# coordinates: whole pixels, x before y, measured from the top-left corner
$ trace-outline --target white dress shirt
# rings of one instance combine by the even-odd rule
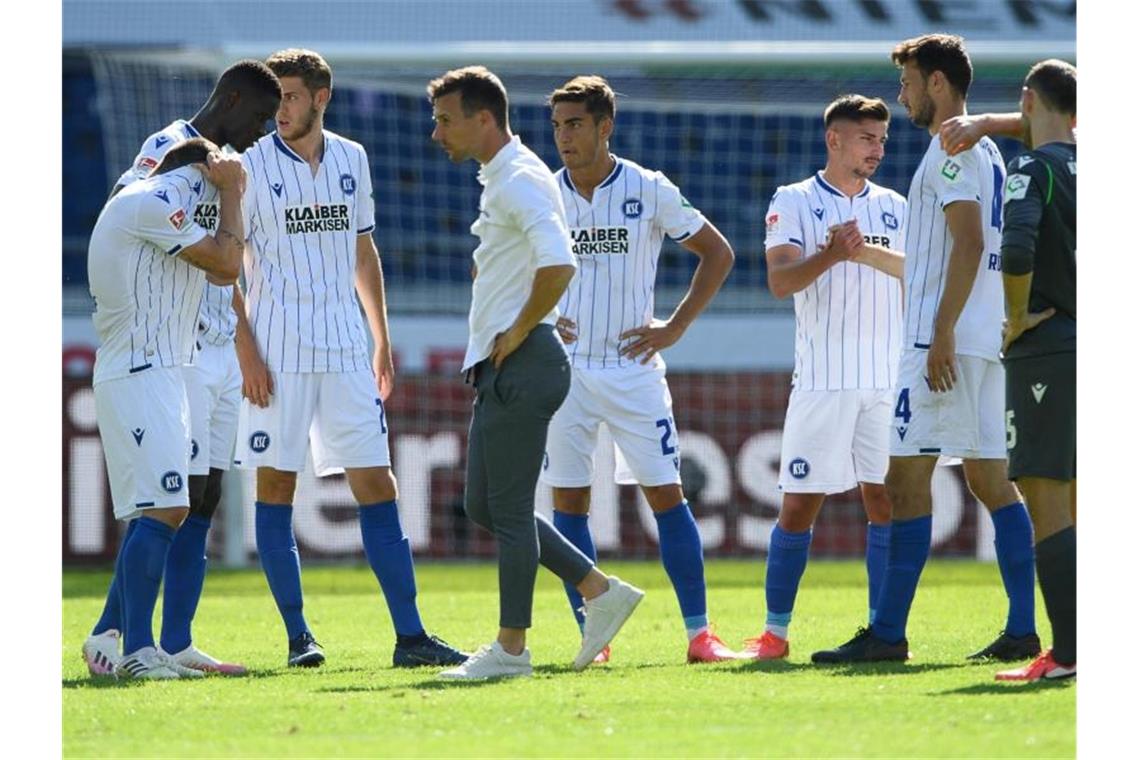
[[[463,366],[467,370],[490,355],[496,335],[507,330],[514,322],[531,293],[535,273],[538,268],[561,265],[576,266],[562,198],[553,175],[541,159],[515,136],[479,171],[478,178],[484,188],[481,196],[479,217],[471,226],[471,232],[481,240],[472,257],[477,269],[469,318],[469,340]],[[558,310],[555,306],[540,322],[552,324],[558,319]]]

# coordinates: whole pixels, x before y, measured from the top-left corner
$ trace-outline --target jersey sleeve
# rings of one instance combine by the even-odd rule
[[[684,240],[699,231],[707,222],[704,216],[683,196],[678,187],[662,174],[658,173],[656,177],[657,187],[657,200],[656,221],[659,227],[671,238],[679,242]]]
[[[792,244],[803,250],[805,237],[802,230],[800,210],[797,206],[795,193],[784,187],[779,187],[771,200],[765,218],[765,246],[766,250],[782,245]]]
[[[157,138],[163,137],[161,132],[149,136],[142,145],[131,166],[121,175],[116,184],[125,187],[140,179],[146,178],[158,165],[165,154],[174,143],[169,140],[161,141]]]
[[[373,188],[367,155],[364,150],[360,149],[359,154],[360,158],[357,181],[356,228],[359,235],[370,234],[375,226],[375,203],[373,197]]]
[[[504,183],[503,198],[509,215],[525,235],[535,255],[536,268],[563,265],[578,266],[572,251],[572,246],[561,196],[553,181],[545,182],[526,172],[520,172]]]
[[[1045,195],[1042,176],[1044,164],[1040,161],[1029,163],[1019,159],[1010,162],[1003,193],[1002,266],[1003,272],[1013,275],[1024,275],[1033,271],[1039,226],[1044,211]]]
[[[170,255],[175,255],[184,249],[199,243],[207,234],[206,230],[194,222],[192,208],[187,210],[186,204],[176,190],[169,189],[167,195],[169,202],[164,200],[155,193],[148,192],[140,198],[137,213],[134,234],[141,239],[156,246]]]
[[[983,166],[979,155],[981,149],[977,148],[952,156],[943,156],[927,175],[942,208],[959,201],[972,201],[980,204],[982,200],[981,185]]]

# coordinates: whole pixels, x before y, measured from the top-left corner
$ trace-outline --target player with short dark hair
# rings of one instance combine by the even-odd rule
[[[1076,239],[1076,141],[1071,128],[1076,118],[1076,68],[1064,61],[1048,60],[1034,65],[1026,78],[1021,98],[1021,116],[1033,148],[1009,162],[1005,193],[1002,263],[1007,318],[1002,342],[1006,372],[1006,415],[1009,474],[1024,494],[1034,525],[1037,573],[1053,633],[1053,645],[1027,667],[997,673],[997,680],[1020,681],[1067,678],[1076,676],[1077,569],[1075,517],[1071,511],[1076,489]]]
[[[199,347],[193,364],[182,369],[190,405],[191,453],[189,476],[190,514],[179,528],[167,559],[160,654],[180,673],[191,676],[187,669],[236,675],[246,672],[241,665],[220,661],[192,645],[191,626],[204,583],[208,532],[221,497],[221,479],[232,458],[242,380],[233,343],[242,300],[239,288],[207,282],[198,315],[196,339]],[[264,126],[276,110],[282,93],[276,76],[259,60],[241,60],[223,71],[207,101],[189,121],[180,119],[146,138],[132,166],[121,175],[111,195],[154,173],[164,173],[170,162],[185,160],[172,150],[177,145],[183,151],[202,150],[201,139],[242,152],[264,134]],[[83,645],[83,654],[92,675],[109,675],[118,659],[122,621],[121,586],[115,573],[102,616]],[[217,230],[219,210],[216,198],[203,198],[194,208],[193,221],[211,233]]]
[[[1034,565],[1031,520],[1015,486],[1008,481],[1003,410],[1004,374],[1000,361],[1002,306],[1000,257],[1001,193],[1005,178],[1004,163],[994,143],[987,138],[969,151],[949,158],[939,145],[938,130],[943,120],[965,112],[972,68],[961,37],[937,34],[907,40],[895,47],[891,58],[901,71],[899,100],[915,125],[927,128],[933,138],[912,180],[907,203],[904,340],[899,367],[886,483],[892,510],[888,563],[871,626],[838,648],[813,653],[813,662],[828,663],[909,659],[906,621],[931,544],[932,516],[931,478],[940,458],[961,459],[968,488],[988,510],[994,525],[996,553],[1009,604],[1005,627],[996,640],[969,658],[1011,660],[1033,657],[1041,650],[1035,627]]]
[[[603,573],[533,508],[550,420],[567,395],[571,380],[567,353],[556,333],[559,300],[576,271],[561,195],[549,168],[509,130],[506,91],[498,77],[481,66],[451,71],[428,83],[435,125],[431,135],[454,163],[475,159],[482,165],[477,178],[483,186],[478,217],[470,229],[481,241],[474,253],[474,280],[469,322],[469,339],[462,368],[477,390],[468,440],[464,510],[472,521],[495,535],[499,559],[499,631],[495,641],[483,647],[464,664],[440,673],[440,678],[464,680],[533,675],[526,639],[532,620],[535,578],[540,563],[577,589],[585,599],[586,621],[574,669],[583,670],[609,644],[643,597],[645,592]]]
[[[120,550],[106,614],[122,632],[123,656],[118,658],[117,635],[97,637],[117,644],[108,652],[83,646],[90,669],[127,678],[164,679],[203,675],[200,669],[183,667],[155,647],[150,624],[164,569],[191,506],[186,487],[191,451],[189,413],[183,369],[195,359],[198,309],[207,276],[222,284],[236,280],[242,253],[241,194],[245,176],[237,157],[223,157],[214,144],[197,137],[171,149],[172,157],[162,162],[161,170],[117,193],[104,207],[91,234],[88,261],[90,288],[97,305],[93,319],[100,340],[93,377],[97,414],[116,517],[132,523]],[[193,211],[200,202],[217,202],[220,213],[214,237],[194,221]],[[188,570],[180,562],[173,562],[171,572]]]
[[[873,620],[887,560],[891,511],[884,480],[887,469],[893,390],[902,340],[901,255],[905,235],[906,203],[897,193],[870,181],[885,155],[890,113],[884,101],[850,93],[837,98],[823,111],[827,160],[824,169],[797,183],[778,187],[766,215],[766,249],[768,286],[777,298],[794,295],[796,318],[795,370],[782,437],[779,487],[783,494],[780,512],[769,541],[765,587],[767,611],[764,634],[748,641],[747,650],[755,659],[770,660],[789,656],[789,630],[798,587],[807,563],[813,525],[827,495],[859,487],[867,517],[866,538],[869,620]]]
[[[550,423],[541,479],[553,488],[554,526],[592,560],[597,556],[588,523],[594,456],[600,424],[605,423],[612,435],[619,464],[613,478],[620,484],[639,484],[657,524],[661,559],[676,593],[686,634],[688,662],[713,662],[738,658],[711,629],[708,616],[701,535],[682,489],[680,474],[681,445],[674,421],[662,350],[676,343],[716,294],[731,268],[735,254],[723,235],[689,202],[665,175],[609,153],[609,139],[614,128],[615,95],[604,77],[576,76],[554,90],[548,98],[555,143],[565,166],[554,174],[567,214],[578,269],[559,302],[558,328],[571,358],[571,389]],[[661,245],[668,235],[700,259],[688,292],[667,321],[654,320],[654,282]],[[571,583],[564,585],[580,628],[584,630],[583,599]],[[608,646],[599,656],[604,662],[611,656]]]
[[[250,390],[239,417],[235,465],[257,471],[256,536],[259,558],[288,635],[287,665],[314,668],[326,660],[304,617],[299,554],[292,525],[296,480],[310,454],[318,477],[343,472],[357,502],[363,548],[388,606],[397,638],[391,663],[396,667],[463,663],[467,656],[426,631],[418,613],[412,548],[399,522],[396,480],[391,471],[385,403],[395,380],[382,271],[373,235],[375,213],[368,159],[363,146],[323,128],[324,113],[332,96],[330,67],[318,52],[290,48],[270,55],[266,64],[281,80],[282,96],[275,129],[242,155],[251,182],[244,206],[248,237],[246,314],[254,337],[252,344],[269,369],[263,381]],[[372,357],[361,319],[362,306],[373,341]]]

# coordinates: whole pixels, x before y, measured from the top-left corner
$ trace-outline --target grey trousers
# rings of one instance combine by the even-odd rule
[[[565,538],[546,519],[534,512],[534,495],[544,457],[549,422],[565,398],[571,385],[569,360],[552,325],[539,324],[496,371],[489,358],[473,367],[476,395],[469,433],[464,507],[469,519],[494,534],[498,549],[501,628],[527,628],[531,627],[534,586],[539,562],[571,585],[582,582],[594,564]]]

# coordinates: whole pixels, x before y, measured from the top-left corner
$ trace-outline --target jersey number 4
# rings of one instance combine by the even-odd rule
[[[912,415],[910,410],[909,395],[909,388],[902,388],[899,393],[897,402],[894,414],[896,418],[901,418],[904,424],[909,424]]]

